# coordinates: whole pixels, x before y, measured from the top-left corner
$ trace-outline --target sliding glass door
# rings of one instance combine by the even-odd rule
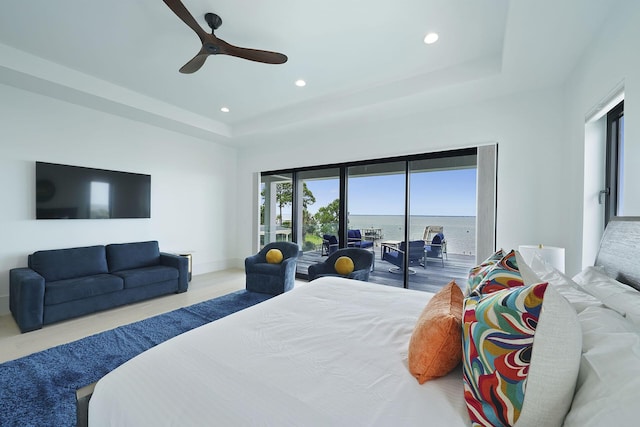
[[[361,165],[349,167],[347,171],[347,230],[351,230],[351,234],[372,242],[371,246],[366,245],[368,249],[374,251],[375,258],[381,261],[377,263],[378,271],[382,269],[385,274],[374,274],[373,281],[389,285],[403,287],[405,272],[413,272],[410,265],[406,271],[401,247],[405,234],[406,188],[406,161],[395,162]]]
[[[423,290],[435,291],[453,279],[463,285],[470,267],[476,264],[476,255],[487,253],[495,246],[495,175],[496,145],[452,151],[274,172],[262,173],[261,242],[291,240],[300,246],[297,271],[299,277],[306,278],[309,264],[325,261],[330,254],[341,248],[358,246],[375,253],[369,282]],[[479,235],[483,245],[477,245]]]
[[[292,218],[293,184],[292,177],[292,173],[280,173],[278,174],[263,174],[261,181],[260,225],[260,246],[261,248],[268,243],[278,241],[293,241],[292,231],[293,229]]]
[[[423,256],[420,273],[409,278],[408,287],[436,292],[439,288],[457,275],[464,274],[457,266],[475,262],[476,244],[476,199],[477,179],[476,154],[464,156],[423,159],[409,162],[409,172],[410,191],[408,217],[411,241],[421,241],[423,245]]]
[[[296,174],[297,190],[297,222],[300,226],[297,231],[296,241],[301,243],[302,254],[297,264],[297,273],[303,276],[307,274],[308,266],[312,263],[323,261],[329,253],[338,249],[339,204],[340,198],[340,168],[335,168],[301,171]]]

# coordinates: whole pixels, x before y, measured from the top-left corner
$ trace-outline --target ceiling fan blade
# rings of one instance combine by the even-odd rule
[[[205,53],[201,50],[200,52],[183,66],[181,67],[179,71],[184,74],[189,74],[193,73],[201,68],[204,64],[207,58],[211,54]]]
[[[191,14],[186,8],[180,0],[163,0],[168,7],[187,25],[197,34],[200,40],[204,42],[208,33],[199,25],[195,19]]]
[[[286,55],[280,53],[269,51],[236,47],[218,38],[217,40],[220,51],[218,53],[237,57],[253,61],[272,64],[280,64],[285,63],[288,59]]]

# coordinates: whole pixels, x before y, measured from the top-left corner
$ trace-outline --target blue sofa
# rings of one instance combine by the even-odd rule
[[[188,260],[184,257],[160,252],[157,241],[102,245],[64,249],[38,251],[28,256],[28,268],[10,269],[10,310],[21,331],[26,332],[39,329],[44,325],[114,307],[147,299],[166,294],[186,292],[188,285]]]

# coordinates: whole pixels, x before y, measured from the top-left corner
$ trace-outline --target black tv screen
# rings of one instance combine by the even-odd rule
[[[151,179],[149,175],[40,162],[36,162],[36,219],[96,219],[119,218],[150,218],[150,197]]]

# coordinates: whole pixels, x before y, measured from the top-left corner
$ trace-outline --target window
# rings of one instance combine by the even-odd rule
[[[292,173],[283,173],[281,174],[262,175],[261,187],[260,220],[260,246],[262,247],[268,243],[279,241],[292,241],[292,222],[293,218],[292,211],[294,192],[293,194]]]
[[[605,189],[603,193],[605,203],[605,227],[611,218],[624,214],[624,188],[623,184],[624,152],[624,100],[607,113],[606,160],[606,166]]]
[[[90,213],[89,217],[93,219],[111,218],[110,194],[110,184],[107,182],[91,181],[90,186]]]
[[[374,262],[369,281],[386,285],[433,291],[438,291],[433,286],[444,285],[455,276],[463,283],[470,267],[476,263],[476,256],[484,258],[495,250],[495,162],[487,162],[485,158],[497,156],[496,145],[457,150],[276,171],[261,172],[260,231],[261,245],[277,240],[288,240],[297,243],[300,249],[297,265],[297,276],[306,278],[309,265],[324,260],[337,249],[353,246],[364,248],[374,252]],[[424,240],[429,226],[444,227],[447,252],[425,260],[426,246]],[[383,256],[386,249],[402,253],[407,241],[412,249],[403,260],[396,263]],[[493,156],[485,155],[488,147]],[[413,247],[422,242],[419,251]]]

